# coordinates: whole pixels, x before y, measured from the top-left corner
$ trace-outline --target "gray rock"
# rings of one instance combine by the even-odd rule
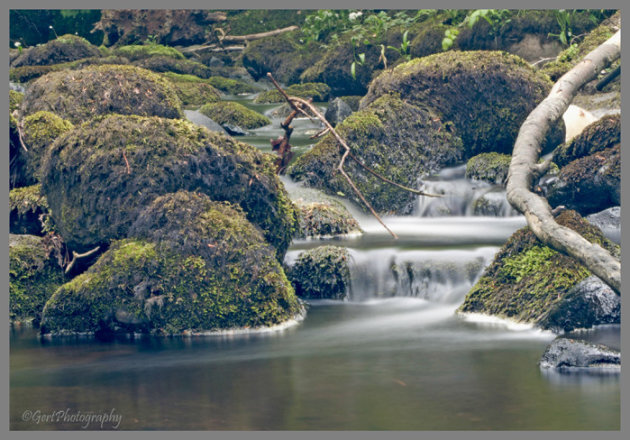
[[[587,216],[586,219],[592,224],[600,228],[606,237],[620,245],[621,239],[620,207],[616,206]]]
[[[325,117],[331,125],[335,126],[342,122],[347,117],[352,114],[352,110],[348,104],[340,98],[335,98],[329,105],[325,113]]]
[[[233,136],[244,136],[248,134],[248,132],[240,127],[236,125],[228,124],[227,123],[221,125],[226,132],[230,135]]]
[[[226,133],[226,130],[220,125],[210,118],[204,115],[196,110],[184,110],[185,115],[188,120],[193,123],[197,125],[205,127],[212,131],[223,133]]]
[[[224,66],[224,62],[216,57],[212,56],[214,57],[211,57],[207,64],[210,67],[222,67]]]
[[[552,309],[545,320],[541,323],[541,327],[558,331],[570,331],[574,329],[587,328],[601,324],[615,324],[620,322],[621,316],[621,304],[620,297],[606,284],[596,276],[592,276],[585,279],[572,288],[562,302]]]
[[[602,345],[597,345],[571,339],[559,338],[553,341],[546,349],[540,361],[540,367],[545,369],[552,368],[562,369],[571,368],[619,368],[621,364],[620,352]]]

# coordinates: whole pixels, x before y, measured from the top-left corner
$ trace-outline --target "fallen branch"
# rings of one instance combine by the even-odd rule
[[[620,75],[621,68],[621,64],[614,69],[600,81],[598,83],[596,86],[596,91],[600,91],[618,76]]]
[[[100,246],[98,246],[93,249],[82,254],[78,254],[76,251],[72,251],[73,258],[66,268],[64,273],[68,274],[78,259],[85,258],[92,255],[98,251],[100,250]]]
[[[16,123],[16,128],[18,133],[18,137],[20,144],[22,148],[25,152],[28,152],[28,150],[23,139],[22,128],[22,123],[19,119],[19,115],[17,110],[14,110],[13,115],[18,121],[17,125]]]
[[[571,229],[556,223],[547,200],[539,196],[531,191],[533,180],[541,168],[537,164],[541,149],[541,144],[552,124],[560,118],[579,89],[588,82],[596,78],[600,71],[620,56],[620,30],[614,36],[584,57],[584,59],[558,80],[548,95],[529,115],[521,127],[515,144],[509,169],[507,187],[507,197],[512,206],[525,215],[528,224],[533,233],[544,243],[574,258],[612,287],[619,295],[621,287],[620,261],[600,246],[590,242]]]
[[[277,35],[299,29],[299,27],[294,25],[288,27],[265,32],[246,35],[237,36],[233,36],[227,35],[219,37],[220,41],[225,42],[243,42],[256,40],[271,36]]]
[[[244,50],[245,46],[222,46],[214,44],[210,45],[192,46],[188,47],[179,49],[181,53],[191,53],[195,55],[199,52],[213,52],[236,51],[240,51]]]

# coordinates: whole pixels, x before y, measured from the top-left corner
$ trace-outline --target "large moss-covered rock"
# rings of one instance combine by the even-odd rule
[[[184,55],[181,52],[174,48],[158,44],[147,44],[143,45],[129,45],[116,47],[113,51],[113,54],[126,58],[131,61],[133,61],[158,56],[168,57],[176,59],[185,59]]]
[[[73,35],[64,35],[58,38],[40,46],[35,47],[25,52],[14,60],[11,67],[30,66],[39,66],[56,64],[90,57],[101,56],[98,48],[90,43],[84,38]]]
[[[294,264],[288,271],[288,276],[292,283],[298,296],[310,299],[344,299],[350,284],[350,274],[349,265],[350,255],[347,249],[334,246],[321,246],[314,249],[305,251],[298,257]]]
[[[232,78],[227,78],[220,76],[211,76],[208,80],[209,83],[217,89],[229,94],[233,95],[255,93],[260,89],[252,85],[240,80]]]
[[[178,59],[168,56],[155,56],[138,60],[133,63],[135,65],[159,73],[171,72],[179,74],[194,75],[201,78],[207,79],[213,75],[212,69],[196,61],[185,59]]]
[[[183,120],[112,115],[90,121],[63,135],[55,143],[43,167],[42,187],[48,199],[54,221],[60,233],[73,249],[90,249],[98,244],[125,237],[129,227],[137,217],[140,211],[158,196],[182,189],[199,191],[207,194],[214,200],[231,202],[242,206],[248,219],[261,228],[265,237],[278,251],[278,256],[282,256],[291,240],[295,223],[293,208],[284,189],[274,172],[273,158],[252,147]]]
[[[549,181],[546,185],[547,199],[552,207],[563,205],[570,209],[574,209],[584,215],[592,214],[607,208],[620,205],[621,201],[621,158],[620,143],[615,146],[575,160],[561,168],[557,178]]]
[[[24,94],[20,92],[12,90],[9,90],[9,112],[11,113],[15,110],[19,109],[24,98]]]
[[[328,202],[306,202],[299,200],[295,202],[299,224],[299,228],[296,234],[296,238],[316,237],[327,236],[336,236],[354,233],[362,233],[358,223],[341,203],[332,201]]]
[[[81,70],[55,72],[44,76],[31,83],[26,93],[22,107],[24,114],[31,114],[40,111],[50,111],[65,119],[76,123],[98,115],[112,113],[147,116],[159,116],[169,118],[183,118],[180,101],[170,82],[160,76],[146,70],[131,66],[102,65],[104,66],[91,66]]]
[[[520,126],[530,112],[548,93],[552,85],[548,78],[536,71],[519,57],[496,51],[472,51],[464,52],[450,51],[413,60],[382,73],[371,82],[368,93],[361,102],[362,109],[381,96],[393,92],[400,93],[402,99],[408,103],[431,108],[444,123],[452,122],[456,133],[464,142],[466,158],[484,152],[496,152],[510,154]],[[563,130],[555,129],[548,138],[543,150],[545,151],[558,145],[564,137]]]
[[[419,177],[456,163],[461,160],[463,151],[461,139],[453,134],[452,124],[441,122],[438,115],[429,108],[408,103],[396,96],[384,95],[363,109],[350,115],[335,130],[345,139],[356,157],[377,172],[402,185],[417,188]],[[329,134],[310,150],[298,158],[288,170],[290,177],[335,194],[341,192],[363,206],[362,202],[337,169],[341,156],[339,143]],[[343,166],[358,188],[378,211],[408,214],[413,210],[415,195],[380,180],[367,172],[349,157]]]
[[[605,116],[589,125],[578,135],[569,142],[561,145],[554,151],[553,159],[556,164],[561,167],[567,165],[572,161],[615,146],[620,143],[621,137],[621,123],[620,114]]]
[[[183,105],[188,106],[200,106],[206,103],[219,101],[221,96],[219,91],[207,80],[191,75],[185,75],[168,72],[164,75],[173,85]]]
[[[542,244],[527,227],[516,232],[500,250],[492,263],[468,294],[459,311],[489,314],[522,322],[531,323],[543,328],[557,328],[557,322],[549,319],[557,308],[565,307],[567,301],[573,301],[571,292],[581,282],[592,275],[588,270],[573,259]],[[598,229],[583,219],[574,211],[566,210],[555,219],[559,224],[569,227],[591,242],[596,243],[618,256],[620,252],[619,246],[606,239]],[[564,320],[563,327],[568,330],[580,326],[582,322],[588,321],[583,317],[572,323]],[[598,310],[590,310],[585,313],[598,313]]]
[[[10,190],[9,195],[10,221],[10,234],[19,234],[42,235],[42,229],[44,225],[49,217],[49,209],[46,198],[41,192],[41,187],[39,184],[26,187],[16,188]]]
[[[484,181],[495,184],[504,185],[507,180],[508,171],[511,160],[511,156],[507,154],[493,153],[483,153],[469,159],[466,165],[466,177],[470,179]]]
[[[224,101],[219,102],[209,103],[200,108],[199,111],[221,125],[225,124],[234,125],[248,129],[253,129],[262,127],[271,124],[271,120],[265,116],[258,113],[236,102]]]
[[[330,94],[330,87],[322,83],[305,83],[301,84],[295,84],[284,88],[285,92],[290,96],[294,96],[306,99],[313,98],[313,102],[323,102],[327,101]],[[279,91],[275,89],[260,93],[255,99],[254,102],[259,103],[276,103],[285,102],[285,99]]]
[[[9,235],[9,276],[10,320],[19,321],[35,320],[36,325],[39,322],[43,308],[47,300],[64,281],[64,275],[62,269],[52,254],[52,250],[47,244],[45,239],[31,235]]]
[[[28,116],[23,120],[24,132],[24,141],[28,148],[26,155],[26,172],[38,182],[41,176],[40,170],[41,164],[49,146],[62,134],[73,129],[74,125],[70,122],[61,118],[55,114],[47,111],[39,111]]]
[[[266,243],[259,230],[249,223],[240,209],[227,203],[214,202],[204,195],[184,192],[159,197],[141,213],[130,232],[135,238],[114,242],[108,251],[86,272],[60,288],[48,302],[44,311],[43,328],[44,332],[102,332],[135,331],[165,334],[266,326],[282,323],[301,313],[301,308],[271,246]]]
[[[620,29],[620,12],[617,12],[594,29],[578,44],[573,44],[558,55],[556,60],[545,65],[542,70],[545,73],[555,82],[563,75],[576,65],[583,57],[614,35],[616,31]]]
[[[90,57],[64,63],[42,66],[22,66],[10,69],[9,74],[10,81],[21,83],[25,83],[32,80],[52,72],[56,72],[66,70],[79,70],[92,65],[120,65],[129,64],[129,60],[123,57],[115,56],[107,56],[103,57]]]

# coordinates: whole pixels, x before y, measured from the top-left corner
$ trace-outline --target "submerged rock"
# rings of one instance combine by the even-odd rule
[[[42,325],[44,333],[85,332],[102,333],[135,331],[162,334],[180,334],[187,331],[198,332],[236,328],[254,328],[282,323],[299,315],[302,309],[275,255],[275,249],[266,242],[259,230],[247,221],[242,209],[228,203],[214,202],[204,195],[181,191],[159,197],[141,213],[130,230],[130,239],[115,242],[88,271],[62,286],[46,304]]]
[[[19,235],[9,234],[9,267],[10,283],[9,287],[10,309],[10,320],[15,321],[22,321],[34,319],[36,324],[39,322],[44,305],[54,292],[64,281],[63,269],[53,255],[53,250],[44,238],[31,235]]]
[[[344,138],[357,158],[377,172],[398,183],[418,189],[418,178],[424,174],[433,173],[446,166],[453,165],[461,160],[463,151],[461,139],[453,133],[452,124],[440,121],[438,115],[430,109],[409,103],[396,96],[385,95],[345,119],[335,130]],[[322,189],[332,194],[341,192],[363,206],[362,202],[337,169],[341,156],[339,144],[330,133],[310,150],[301,156],[289,167],[288,174],[294,179]],[[358,188],[379,212],[406,214],[412,212],[417,196],[380,180],[367,172],[349,157],[344,167]]]
[[[180,190],[195,190],[209,195],[213,200],[230,202],[241,206],[250,221],[260,227],[267,240],[277,249],[279,258],[283,256],[292,238],[296,222],[291,202],[274,171],[273,158],[246,144],[237,142],[227,136],[214,133],[183,120],[113,115],[92,120],[63,135],[55,142],[43,167],[42,188],[47,197],[56,226],[66,242],[77,251],[90,249],[97,245],[125,237],[129,228],[140,212],[158,196]]]
[[[199,109],[200,113],[204,114],[218,123],[228,130],[224,125],[237,126],[247,129],[253,129],[262,127],[271,124],[270,119],[248,108],[241,104],[234,102],[221,101],[214,103],[209,103],[203,106]]]
[[[531,323],[543,328],[568,329],[579,328],[605,322],[615,322],[618,318],[618,312],[606,289],[593,281],[585,281],[592,275],[588,270],[573,259],[542,244],[527,227],[516,232],[512,236],[496,255],[494,260],[467,295],[459,311],[489,314],[522,322]],[[557,222],[578,232],[586,239],[603,247],[614,255],[619,255],[621,249],[602,235],[601,231],[584,220],[574,211],[566,210],[556,218]]]
[[[303,298],[314,299],[345,299],[350,283],[350,274],[349,265],[350,253],[344,248],[333,246],[321,246],[314,249],[302,252],[288,272],[288,276],[292,283],[298,296]]]
[[[41,192],[41,187],[39,184],[26,187],[16,188],[10,190],[9,195],[10,221],[10,234],[18,234],[43,235],[43,227],[49,216],[49,210],[46,198]]]
[[[346,102],[340,98],[335,98],[329,105],[325,113],[325,117],[332,126],[335,127],[352,114],[352,110]]]
[[[297,200],[296,204],[299,227],[295,238],[317,237],[324,236],[337,236],[352,233],[360,233],[362,232],[357,221],[351,215],[345,207],[340,202],[315,202],[307,203]]]
[[[102,66],[91,66],[81,70],[53,72],[36,80],[28,87],[22,107],[23,114],[27,115],[42,111],[49,111],[74,123],[81,122],[95,116],[112,113],[146,116],[159,116],[169,118],[183,118],[180,101],[170,82],[160,76],[146,70],[131,66],[122,66],[104,65]]]
[[[82,37],[67,34],[24,52],[11,63],[11,67],[30,66],[41,66],[62,63],[90,57],[96,57],[101,56],[98,48]]]
[[[606,237],[618,244],[621,244],[621,230],[620,207],[616,206],[587,216],[586,219],[592,224],[600,228]]]
[[[570,368],[619,368],[621,365],[621,356],[620,352],[605,346],[592,344],[582,341],[564,338],[557,338],[548,346],[541,359],[540,364],[541,368],[557,368],[561,369]]]

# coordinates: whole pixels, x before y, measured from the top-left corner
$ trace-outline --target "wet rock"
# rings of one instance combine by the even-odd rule
[[[12,62],[11,67],[32,66],[42,66],[62,63],[90,57],[96,57],[101,56],[98,48],[90,43],[84,38],[73,35],[64,35],[58,38],[40,46],[34,47],[29,51],[25,51]]]
[[[42,170],[42,188],[47,197],[53,218],[60,233],[71,247],[79,252],[110,241],[126,237],[129,228],[140,212],[158,196],[180,190],[195,190],[209,195],[213,200],[230,202],[241,206],[251,222],[260,227],[267,240],[277,249],[279,258],[283,256],[292,237],[296,223],[291,202],[274,171],[273,158],[260,152],[255,148],[182,120],[133,116],[112,115],[93,120],[63,135],[54,143]]]
[[[616,206],[587,216],[586,219],[592,224],[600,228],[605,236],[616,243],[621,244],[621,230],[620,207]]]
[[[501,190],[499,191],[493,190],[495,191],[489,191],[474,200],[472,207],[473,215],[477,216],[481,216],[504,217],[518,215],[518,212],[511,206],[507,200],[505,191]]]
[[[332,126],[335,127],[350,115],[352,114],[352,109],[340,98],[335,98],[329,105],[325,113],[325,117]]]
[[[184,110],[185,115],[187,119],[191,122],[195,124],[206,128],[212,131],[225,134],[227,133],[223,127],[210,118],[202,114],[196,110]]]
[[[290,96],[295,96],[305,99],[312,98],[314,102],[323,102],[327,101],[330,94],[330,88],[328,85],[321,83],[314,83],[295,84],[284,88],[284,91]],[[260,93],[254,100],[255,103],[278,103],[285,102],[285,99],[279,91],[275,89]]]
[[[590,276],[573,287],[566,295],[565,299],[550,311],[548,316],[540,323],[540,327],[551,329],[557,332],[563,331],[568,332],[575,329],[585,329],[601,324],[613,324],[620,323],[621,315],[621,304],[620,297],[607,285],[596,276]]]
[[[469,159],[466,165],[466,178],[484,181],[499,185],[506,185],[508,171],[511,160],[511,155],[495,153],[492,153],[483,153]]]
[[[619,368],[621,365],[621,357],[620,352],[605,346],[592,344],[582,341],[563,338],[557,338],[546,349],[541,359],[540,364],[541,368],[557,368],[561,369],[570,368]]]
[[[297,316],[302,309],[275,255],[275,249],[266,242],[259,230],[247,221],[242,209],[228,203],[213,202],[206,195],[181,191],[156,198],[139,216],[129,232],[132,238],[114,242],[107,252],[87,271],[61,287],[46,304],[42,325],[44,333],[84,332],[99,333],[126,332],[130,331],[163,334],[180,334],[187,331],[197,332],[235,328],[251,328],[278,324]]]
[[[352,114],[337,126],[336,130],[346,141],[356,157],[377,172],[400,184],[418,189],[418,178],[461,161],[463,154],[462,140],[452,131],[452,124],[440,122],[438,114],[430,109],[407,102],[396,96],[386,94],[361,110]],[[335,138],[328,134],[310,150],[298,158],[288,169],[288,174],[294,179],[322,189],[331,194],[342,193],[356,201],[360,206],[365,206],[337,169],[341,157],[340,148]],[[365,171],[353,160],[347,160],[344,167],[356,185],[378,212],[408,214],[413,211],[416,201],[416,195],[384,182]]]
[[[43,235],[42,229],[50,214],[46,198],[41,192],[41,185],[32,185],[32,186],[17,188],[10,190],[9,195],[10,221],[10,234],[18,234]]]
[[[104,65],[102,66],[91,66],[81,70],[54,72],[37,79],[29,85],[22,106],[23,114],[27,115],[42,111],[50,111],[74,123],[81,122],[95,116],[112,113],[148,116],[159,116],[169,118],[182,118],[181,103],[170,83],[162,77],[146,70],[131,66],[122,66]]]
[[[233,136],[244,136],[248,135],[248,132],[237,125],[234,125],[225,123],[220,126],[230,135]]]
[[[302,252],[292,267],[288,270],[287,274],[293,285],[296,293],[299,297],[311,299],[341,299],[345,298],[350,284],[349,255],[348,251],[344,248],[332,246],[321,246],[314,249]]]
[[[566,166],[573,161],[613,147],[621,142],[621,125],[620,114],[605,116],[585,127],[578,136],[567,142],[559,146],[554,152],[553,161],[560,167]]]
[[[312,202],[308,203],[298,200],[296,204],[299,227],[295,238],[317,237],[326,236],[337,236],[352,233],[362,233],[358,223],[341,203],[332,201],[326,202]]]
[[[548,93],[552,84],[547,77],[538,72],[522,59],[502,52],[490,51],[450,51],[413,60],[383,72],[370,83],[368,92],[361,102],[361,108],[364,108],[376,99],[386,94],[398,94],[407,103],[430,109],[437,113],[442,124],[450,125],[452,132],[463,140],[466,158],[485,152],[510,154],[521,125],[527,116]],[[543,152],[556,147],[564,138],[563,127],[556,126],[543,144]],[[410,120],[409,125],[416,121]]]
[[[259,128],[271,124],[271,120],[264,116],[236,102],[220,101],[221,102],[209,103],[203,106],[199,109],[200,113],[204,114],[221,125],[230,133],[230,129],[235,133],[240,132],[236,128],[252,129]],[[227,129],[226,125],[232,127]]]
[[[63,269],[54,256],[52,249],[44,238],[31,235],[19,235],[9,234],[9,267],[10,283],[9,287],[10,307],[10,320],[15,321],[22,321],[34,319],[36,325],[39,321],[45,302],[64,281]]]
[[[614,299],[606,294],[599,284],[592,280],[580,284],[592,275],[587,269],[573,259],[542,244],[527,227],[515,232],[496,255],[494,260],[468,294],[459,310],[465,312],[484,313],[556,330],[563,325],[567,327],[592,324],[602,320],[614,320],[615,310]],[[566,210],[556,217],[557,222],[576,231],[588,240],[605,248],[614,255],[620,255],[620,248],[602,235],[601,231],[583,219],[574,211]],[[555,328],[548,323],[549,315],[554,309]],[[563,311],[572,314],[571,321],[560,316]]]

